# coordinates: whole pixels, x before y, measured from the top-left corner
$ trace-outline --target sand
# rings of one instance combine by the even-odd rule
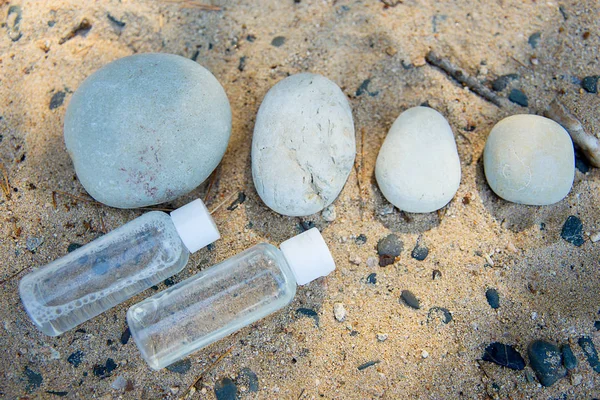
[[[0,30],[0,155],[11,190],[1,195],[0,283],[0,396],[11,398],[179,398],[201,376],[194,398],[216,398],[214,389],[235,381],[239,398],[279,399],[462,398],[591,398],[600,396],[600,377],[585,360],[576,340],[587,335],[600,347],[600,335],[593,326],[600,317],[599,243],[593,243],[588,236],[600,230],[599,170],[576,171],[574,187],[566,199],[552,206],[530,207],[508,203],[493,195],[484,179],[481,156],[489,129],[503,117],[517,113],[540,113],[557,95],[591,132],[600,134],[598,95],[585,92],[574,81],[600,72],[600,6],[593,0],[556,2],[503,0],[441,2],[408,0],[388,9],[381,1],[214,1],[221,12],[192,7],[196,1],[0,1],[0,15],[7,24]],[[222,206],[214,215],[223,237],[212,250],[204,249],[193,256],[187,268],[172,279],[176,283],[261,241],[276,244],[301,231],[301,223],[313,222],[323,232],[338,266],[334,273],[300,289],[292,305],[190,356],[174,370],[150,371],[131,340],[122,345],[127,308],[158,290],[150,289],[58,338],[46,337],[34,328],[18,299],[18,282],[27,272],[67,253],[70,243],[87,243],[143,213],[138,210],[119,210],[64,195],[62,191],[88,199],[76,177],[62,138],[63,115],[73,92],[86,77],[113,59],[140,52],[166,52],[194,58],[220,79],[234,110],[231,142],[211,186],[206,183],[166,207],[177,207],[196,197],[205,198],[209,209],[242,191],[248,198],[232,211]],[[349,98],[357,127],[358,163],[335,204],[336,220],[327,223],[319,214],[304,219],[279,216],[263,205],[252,184],[250,150],[255,115],[267,89],[283,78],[298,71],[320,73],[335,81]],[[403,110],[426,102],[449,119],[457,141],[462,171],[461,187],[452,202],[439,213],[406,215],[388,205],[376,185],[373,172],[378,150],[391,124]],[[494,340],[514,346],[526,359],[527,345],[536,338],[571,344],[580,366],[549,389],[527,379],[532,370],[514,371],[481,360],[485,347]],[[522,77],[510,85],[527,94],[529,107],[493,105],[424,61],[430,49],[487,83],[508,72]],[[405,249],[394,265],[368,267],[368,257],[377,257],[376,243],[391,232],[403,240]],[[561,238],[561,228],[569,215],[579,216],[584,226],[586,242],[579,248]],[[411,290],[422,303],[418,311],[399,301],[402,290]],[[409,255],[418,240],[430,249],[427,259],[418,262]],[[486,288],[498,289],[501,307],[494,311],[485,299]],[[453,321],[443,323],[432,307],[448,308]],[[333,304],[344,303],[345,321],[336,321]],[[536,32],[542,33],[535,49],[527,40]],[[85,18],[92,27],[70,34]],[[18,29],[13,28],[16,17],[14,5],[22,9]],[[377,284],[367,284],[366,277],[376,272]],[[110,387],[117,380],[128,384],[122,390]],[[368,239],[361,245],[354,239],[362,234]],[[362,370],[357,367],[371,361],[378,362]],[[378,341],[377,334],[387,334],[386,341]],[[432,280],[434,269],[442,274]]]

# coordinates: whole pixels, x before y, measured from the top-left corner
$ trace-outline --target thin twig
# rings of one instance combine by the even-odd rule
[[[3,178],[1,183],[0,181],[0,186],[7,200],[10,200],[11,196],[11,189],[8,177],[8,172],[5,167],[5,166],[1,160],[0,162],[0,167],[2,174]]]
[[[594,167],[600,167],[600,140],[593,135],[585,131],[581,123],[558,99],[554,99],[545,112],[545,116],[557,122],[564,127],[571,137],[576,146],[580,148],[583,153],[589,161]]]
[[[14,273],[6,278],[0,281],[0,285],[2,285],[7,282],[11,280],[22,272],[29,267],[27,266],[28,267],[24,267],[15,273]]]
[[[164,2],[173,4],[177,4],[183,8],[192,8],[207,11],[221,11],[221,7],[218,6],[199,3],[194,0],[163,0]]]
[[[236,191],[229,196],[227,197],[220,203],[214,208],[210,211],[210,214],[214,214],[217,211],[225,204],[229,201],[235,196],[239,194]]]
[[[303,388],[298,397],[297,400],[300,400],[304,394],[306,389],[304,388]]]
[[[430,64],[440,69],[457,81],[470,89],[470,90],[484,99],[494,104],[499,107],[501,107],[506,104],[506,100],[500,97],[494,93],[475,78],[469,75],[446,59],[443,59],[438,56],[431,50],[426,56],[426,61]]]
[[[209,372],[229,354],[232,350],[234,346],[235,345],[231,345],[228,349],[219,356],[216,360],[203,370],[199,376],[194,382],[193,384],[189,386],[187,390],[183,393],[180,399],[184,399],[187,395],[192,389],[192,388],[196,388],[197,384],[203,379],[208,372]]]

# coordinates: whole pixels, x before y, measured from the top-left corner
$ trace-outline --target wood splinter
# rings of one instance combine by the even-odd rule
[[[585,131],[581,123],[558,99],[554,99],[547,108],[544,113],[545,116],[557,122],[564,127],[571,137],[574,143],[582,152],[593,167],[600,167],[600,140],[593,135]]]

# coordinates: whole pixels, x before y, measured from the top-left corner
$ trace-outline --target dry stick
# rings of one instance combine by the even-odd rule
[[[298,397],[298,400],[300,400],[304,394],[306,389],[304,388],[303,388]]]
[[[579,147],[591,164],[595,167],[600,167],[600,140],[593,135],[585,131],[581,123],[558,99],[554,99],[550,104],[546,111],[544,112],[545,116],[557,122],[565,128],[571,137],[576,146]]]
[[[189,386],[187,390],[184,392],[180,398],[181,399],[185,398],[185,396],[193,389],[191,388],[196,388],[196,386],[204,377],[207,373],[211,370],[227,356],[232,350],[234,346],[235,345],[232,345],[224,352],[212,363],[206,368],[202,371],[198,378],[195,380],[193,384]]]
[[[206,200],[207,202],[211,190],[213,185],[216,180],[216,178],[218,167],[214,170],[211,175],[208,188],[204,198],[204,202],[206,203]]]
[[[22,272],[26,269],[30,267],[28,266],[26,266],[4,279],[0,281],[0,285],[2,285],[7,282],[11,280]]]
[[[225,204],[238,194],[238,192],[236,191],[227,197],[212,210],[211,209],[210,214],[214,214],[217,211]]]
[[[8,177],[8,173],[2,161],[0,161],[0,168],[3,176],[3,180],[0,184],[0,186],[7,200],[10,200],[11,196],[11,189]]]
[[[426,56],[426,61],[430,64],[440,69],[457,81],[470,89],[470,90],[484,99],[500,107],[504,106],[506,104],[506,100],[498,96],[482,84],[475,78],[470,76],[465,72],[451,63],[448,59],[443,59],[438,56],[431,50]]]
[[[201,10],[210,11],[221,11],[221,7],[213,5],[210,5],[199,3],[193,0],[163,0],[164,2],[173,4],[177,4],[183,8],[193,8]]]

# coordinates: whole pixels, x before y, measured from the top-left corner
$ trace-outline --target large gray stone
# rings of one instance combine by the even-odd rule
[[[549,119],[535,115],[513,115],[502,120],[494,126],[487,139],[484,151],[484,168],[487,181],[493,191],[502,198],[512,202],[529,205],[546,205],[555,203],[563,199],[571,190],[575,173],[575,164],[573,144],[569,134],[557,123]]]
[[[396,120],[390,129],[382,145],[377,158],[375,172],[378,185],[386,199],[401,210],[409,212],[422,213],[432,212],[443,207],[452,199],[459,187],[461,176],[460,162],[455,141],[450,125],[440,113],[428,107],[414,107],[403,112]]]
[[[180,56],[165,54],[140,54],[119,59],[105,66],[86,79],[73,95],[65,115],[64,136],[67,149],[73,161],[78,178],[89,194],[97,200],[113,207],[132,208],[157,204],[170,201],[194,189],[206,179],[217,166],[225,152],[231,132],[231,110],[226,94],[214,76],[199,64]]]
[[[268,207],[281,214],[292,216],[306,216],[320,211],[334,201],[341,191],[352,169],[355,156],[355,136],[351,109],[345,96],[336,84],[324,77],[316,74],[303,73],[287,77],[268,91],[261,105],[256,119],[252,147],[252,173],[257,192]]]

